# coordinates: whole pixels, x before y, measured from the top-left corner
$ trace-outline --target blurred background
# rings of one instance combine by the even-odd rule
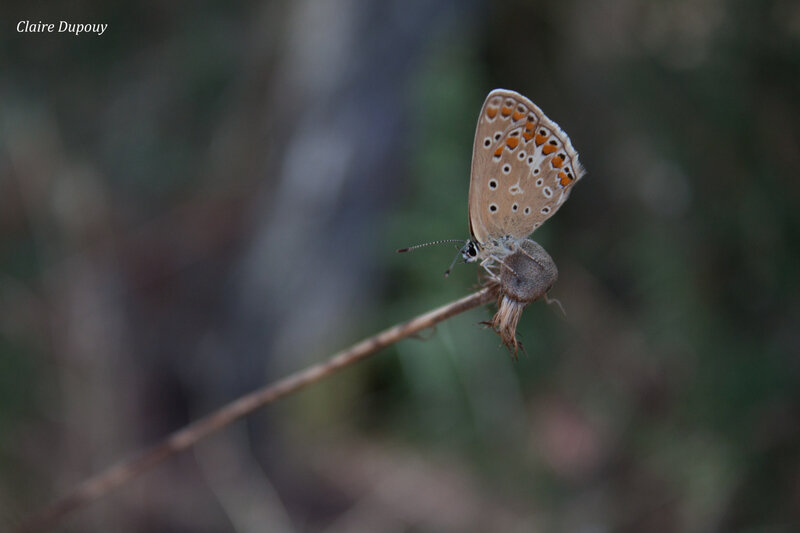
[[[494,333],[479,326],[494,310],[470,311],[249,417],[66,519],[60,531],[170,532],[353,531],[785,532],[800,531],[800,4],[792,0],[564,1],[286,0],[260,3],[69,2],[45,7],[33,2],[4,2],[0,12],[0,527],[4,530],[75,484],[245,392],[320,360],[366,336],[473,291],[478,267],[459,265],[449,280],[442,277],[456,247],[434,247],[399,256],[394,249],[430,240],[468,237],[467,200],[472,141],[480,105],[491,88],[513,88],[532,99],[569,134],[588,172],[559,213],[533,236],[556,260],[561,277],[551,292],[568,312],[536,302],[523,313],[519,333],[528,353],[513,361]],[[109,24],[103,36],[16,32],[20,20]]]

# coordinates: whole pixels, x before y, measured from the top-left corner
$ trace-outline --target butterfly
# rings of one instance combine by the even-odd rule
[[[494,269],[506,257],[519,251],[535,260],[522,246],[531,234],[556,212],[566,200],[574,184],[584,176],[585,172],[567,134],[526,97],[512,90],[494,89],[486,97],[479,116],[474,140],[469,195],[469,225],[471,237],[467,240],[446,272],[446,277],[459,257],[468,263],[479,261],[491,278],[497,280],[498,276]],[[405,252],[427,245],[454,241],[449,239],[401,249],[397,252]]]
[[[495,89],[488,94],[481,109],[474,138],[469,195],[469,224],[471,237],[460,250],[460,255],[466,263],[479,261],[492,277],[496,277],[493,267],[507,256],[519,250],[523,241],[558,211],[568,197],[572,186],[586,174],[567,134],[526,97],[512,90]]]

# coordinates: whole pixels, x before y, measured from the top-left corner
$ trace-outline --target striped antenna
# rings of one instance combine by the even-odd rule
[[[462,243],[465,241],[462,239],[448,239],[444,240],[435,241],[427,243],[420,244],[405,248],[398,249],[396,253],[402,253],[407,252],[423,247],[432,245],[436,245],[444,243],[450,243],[455,242]]]
[[[455,257],[447,270],[445,271],[444,276],[445,278],[449,277],[449,275],[455,265],[457,261],[461,255],[461,251],[459,251],[459,252]]]

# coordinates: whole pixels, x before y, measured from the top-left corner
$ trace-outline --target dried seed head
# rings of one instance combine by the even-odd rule
[[[500,268],[500,291],[497,304],[498,309],[490,324],[500,336],[506,347],[516,355],[521,344],[516,340],[516,328],[524,308],[530,303],[544,296],[557,280],[558,274],[557,267],[548,253],[536,241],[524,240],[517,252],[503,258]]]
[[[525,304],[530,303],[544,296],[556,281],[558,276],[557,267],[548,253],[537,243],[531,240],[525,240],[518,251],[505,257],[501,266],[501,284],[503,292],[511,299]]]

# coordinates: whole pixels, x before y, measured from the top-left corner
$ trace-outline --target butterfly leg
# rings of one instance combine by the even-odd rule
[[[517,277],[521,277],[518,273],[505,262],[501,259],[497,258],[497,262],[502,266],[506,268],[513,274]]]
[[[544,297],[545,301],[548,305],[555,304],[557,304],[561,311],[565,319],[567,316],[566,312],[563,306],[559,300],[554,298],[549,298],[549,296],[545,293]]]
[[[542,268],[542,269],[546,268],[542,265],[541,261],[534,257],[526,251],[524,247],[520,246],[516,250],[520,252]]]
[[[489,275],[492,280],[497,281],[499,280],[499,275],[492,269],[496,268],[495,261],[498,261],[498,259],[492,255],[490,255],[483,259],[480,264]]]

